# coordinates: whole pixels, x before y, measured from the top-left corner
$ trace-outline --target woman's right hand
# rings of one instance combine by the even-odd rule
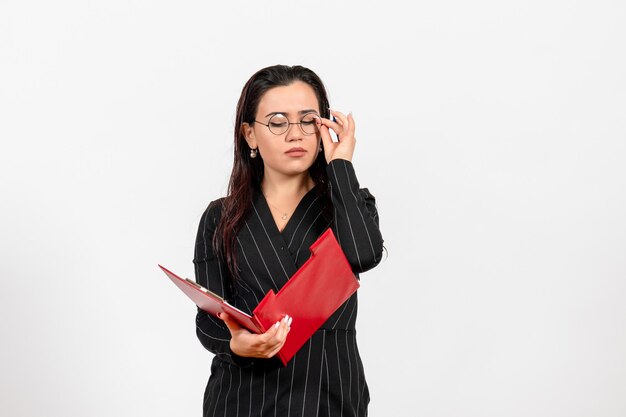
[[[270,358],[280,351],[286,340],[287,334],[289,331],[292,318],[286,316],[274,325],[263,334],[256,334],[249,331],[245,328],[241,326],[226,313],[219,313],[218,317],[224,321],[231,334],[230,349],[237,355],[243,357]]]

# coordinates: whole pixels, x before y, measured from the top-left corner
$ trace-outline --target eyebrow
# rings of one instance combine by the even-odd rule
[[[300,115],[313,112],[317,114],[317,110],[313,109],[309,109],[305,110],[302,110],[297,113]],[[277,114],[288,114],[288,112],[280,111],[274,111],[276,112],[271,112],[266,115],[265,117],[268,117]]]

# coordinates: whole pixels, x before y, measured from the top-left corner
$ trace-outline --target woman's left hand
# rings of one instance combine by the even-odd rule
[[[355,130],[355,124],[351,113],[346,116],[340,112],[331,110],[331,114],[336,118],[337,122],[324,118],[317,119],[317,124],[321,134],[326,161],[329,163],[334,159],[343,159],[351,161],[354,151],[356,140],[354,136]],[[337,134],[339,141],[334,143],[330,135],[329,129],[331,129]]]

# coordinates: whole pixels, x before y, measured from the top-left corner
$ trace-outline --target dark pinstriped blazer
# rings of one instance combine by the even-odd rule
[[[231,295],[226,281],[229,273],[224,260],[215,255],[211,242],[221,215],[223,198],[211,202],[201,218],[196,241],[194,261],[197,282],[229,300],[236,307],[250,313],[270,289],[278,291],[310,256],[309,246],[330,226],[356,275],[377,266],[382,257],[382,240],[375,200],[367,188],[360,188],[352,162],[342,159],[334,159],[327,166],[329,192],[332,203],[332,216],[324,216],[322,200],[317,185],[304,196],[282,232],[278,230],[266,200],[258,187],[254,188],[253,207],[237,237],[240,278],[236,283],[235,297]],[[237,357],[229,348],[230,334],[223,322],[198,309],[196,320],[197,335],[203,346],[215,355],[211,365],[211,373],[204,395],[203,416],[366,416],[370,397],[356,341],[357,294],[355,292],[311,338],[285,367],[276,359],[252,359]]]

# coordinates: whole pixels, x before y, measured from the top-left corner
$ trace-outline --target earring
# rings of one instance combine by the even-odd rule
[[[252,158],[256,158],[258,150],[258,148],[251,148],[250,153],[250,157]]]
[[[322,152],[323,150],[322,146],[320,145],[318,152]]]

